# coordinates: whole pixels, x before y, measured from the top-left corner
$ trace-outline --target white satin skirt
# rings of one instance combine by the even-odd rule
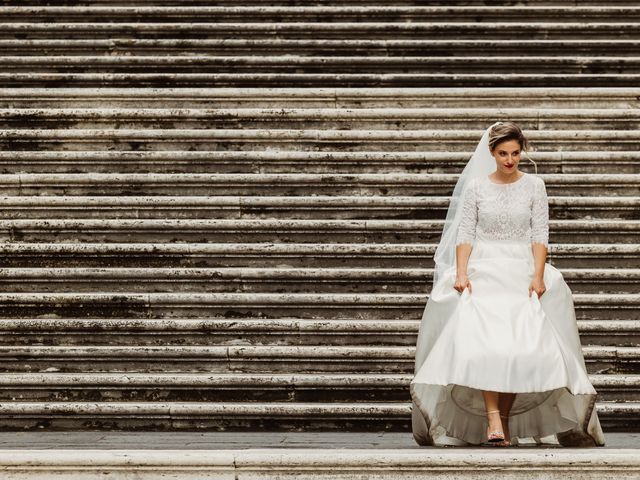
[[[486,442],[487,418],[482,390],[518,393],[510,411],[509,426],[511,438],[536,440],[553,434],[552,443],[568,446],[602,446],[605,442],[595,406],[597,394],[588,377],[580,342],[571,290],[558,270],[547,262],[544,271],[545,292],[539,297],[534,291],[529,297],[528,290],[534,271],[534,258],[530,242],[476,240],[469,259],[467,273],[472,287],[460,293],[453,288],[456,272],[452,267],[434,285],[422,317],[416,349],[415,375],[410,384],[413,436],[419,445],[476,445]]]

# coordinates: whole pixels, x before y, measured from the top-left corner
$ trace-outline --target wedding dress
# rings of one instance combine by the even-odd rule
[[[552,442],[567,446],[603,446],[604,438],[595,406],[597,394],[588,377],[581,348],[571,291],[560,272],[546,262],[543,276],[546,289],[539,299],[535,291],[529,296],[528,290],[534,271],[533,242],[548,245],[548,202],[544,180],[536,175],[522,172],[515,182],[504,184],[495,183],[486,175],[471,179],[462,194],[461,218],[455,239],[456,244],[469,243],[473,245],[466,271],[472,288],[460,293],[453,288],[456,276],[455,267],[449,267],[433,286],[421,322],[416,348],[415,375],[410,384],[413,436],[420,445],[477,445],[485,442],[488,422],[482,390],[517,393],[508,419],[511,438],[532,438],[540,444],[540,437],[553,435]]]

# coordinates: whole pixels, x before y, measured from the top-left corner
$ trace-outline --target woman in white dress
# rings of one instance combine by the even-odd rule
[[[436,265],[432,290],[422,317],[416,348],[415,375],[411,382],[413,436],[420,445],[517,445],[519,439],[534,439],[539,445],[542,437],[552,436],[551,442],[567,446],[602,446],[605,442],[595,406],[597,394],[588,377],[579,337],[571,291],[560,272],[546,261],[548,242],[548,203],[544,181],[538,175],[518,171],[521,152],[527,150],[528,143],[520,128],[512,122],[496,122],[485,131],[474,153],[459,178],[452,196],[441,239],[434,257]]]

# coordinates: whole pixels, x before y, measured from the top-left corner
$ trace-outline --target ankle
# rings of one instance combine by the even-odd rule
[[[497,411],[487,411],[486,414],[488,421],[489,425],[493,427],[494,428],[500,426],[502,422],[499,415],[498,416],[499,411],[495,410]]]
[[[500,418],[500,411],[498,410],[490,410],[486,411],[486,416],[490,419],[495,419]]]

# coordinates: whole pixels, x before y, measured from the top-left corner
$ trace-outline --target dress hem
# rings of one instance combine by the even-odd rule
[[[587,393],[583,394],[571,392],[567,386],[550,390],[550,394],[544,402],[530,409],[509,417],[513,419],[543,406],[545,410],[554,410],[559,414],[558,421],[554,426],[532,430],[530,426],[526,435],[516,435],[517,425],[510,425],[512,438],[544,437],[555,434],[560,444],[564,446],[572,446],[572,442],[580,442],[579,446],[585,446],[585,436],[589,438],[586,442],[592,442],[591,446],[604,446],[604,442],[598,444],[598,440],[588,433],[588,426],[592,411],[595,406],[596,394]],[[417,408],[427,424],[427,432],[428,438],[426,442],[416,437],[414,428],[414,438],[419,445],[432,445],[437,446],[432,435],[435,428],[439,427],[445,431],[447,436],[452,437],[467,444],[474,445],[486,444],[486,440],[478,440],[478,437],[472,438],[453,423],[446,425],[440,418],[431,416],[416,391],[416,385],[435,385],[439,386],[460,385],[456,383],[440,384],[421,384],[410,382],[410,393],[412,401]],[[588,397],[588,414],[581,419],[581,415],[565,416],[557,406],[557,402],[552,405],[546,405],[548,398],[554,395],[556,399],[564,397],[566,393],[574,397],[579,395]],[[486,427],[486,417],[482,415],[472,414],[476,419],[466,417],[470,420],[469,425],[480,422],[483,424],[483,432]],[[435,402],[434,410],[447,401],[446,399]],[[558,423],[563,423],[562,427],[558,430]],[[557,392],[562,389],[566,390],[561,394]],[[506,392],[510,393],[524,393],[522,392]],[[481,421],[476,417],[482,417]],[[461,385],[472,388],[467,385]]]
[[[410,388],[414,385],[433,385],[444,386],[446,387],[452,385],[462,386],[479,390],[494,391],[501,393],[540,393],[557,390],[563,388],[564,388],[572,395],[597,395],[597,392],[592,391],[588,392],[582,392],[572,391],[570,387],[566,384],[554,386],[549,388],[528,390],[494,390],[490,387],[476,385],[464,383],[454,382],[441,383],[439,382],[427,383],[410,381]]]

